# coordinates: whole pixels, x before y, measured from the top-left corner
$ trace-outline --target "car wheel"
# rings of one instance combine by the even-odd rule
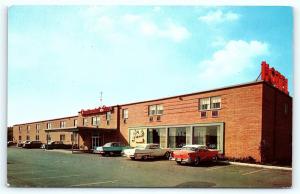
[[[105,151],[104,156],[108,157],[110,154],[106,152]]]
[[[144,156],[142,156],[143,161],[144,160],[147,160],[148,158],[148,156],[146,155]]]
[[[113,156],[115,154],[113,152],[109,152],[109,156]]]
[[[180,165],[182,164],[181,161],[176,161],[177,164]]]
[[[214,156],[212,159],[213,162],[217,162],[218,158],[217,156]]]
[[[135,157],[130,157],[131,160],[135,160]]]
[[[167,160],[168,159],[170,158],[170,152],[166,152],[164,156]]]
[[[197,156],[194,162],[194,165],[197,166],[199,166],[200,162],[200,158],[198,157]]]

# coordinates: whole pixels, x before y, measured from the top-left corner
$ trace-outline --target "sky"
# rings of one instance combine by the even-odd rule
[[[248,82],[255,81],[260,72],[260,64],[264,60],[288,78],[290,95],[293,96],[293,11],[291,7],[229,7],[177,6],[30,6],[11,6],[8,11],[8,125],[75,115],[82,109],[95,108],[100,105],[100,93],[103,92],[103,104],[108,106],[171,96],[206,90]]]

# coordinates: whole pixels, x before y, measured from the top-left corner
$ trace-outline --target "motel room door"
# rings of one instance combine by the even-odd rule
[[[102,145],[101,136],[99,133],[93,133],[92,138],[92,148],[93,150],[97,148],[95,147],[98,147]]]

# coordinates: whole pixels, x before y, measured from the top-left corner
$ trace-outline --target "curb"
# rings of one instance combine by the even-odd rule
[[[267,165],[253,164],[245,163],[237,162],[223,161],[219,161],[217,162],[223,163],[235,165],[245,166],[254,167],[260,168],[271,169],[283,170],[292,171],[292,168],[287,167],[271,166]]]

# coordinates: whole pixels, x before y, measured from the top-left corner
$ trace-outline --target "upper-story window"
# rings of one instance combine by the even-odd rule
[[[150,105],[149,108],[149,115],[162,115],[163,113],[163,105],[159,104],[161,105]]]
[[[200,99],[200,110],[209,110],[210,108],[210,98],[204,98]]]
[[[27,128],[27,133],[31,132],[30,131],[30,125],[28,125]]]
[[[123,114],[122,115],[124,119],[128,119],[128,109],[123,109]]]
[[[77,119],[75,119],[74,122],[74,126],[77,127]]]
[[[95,126],[100,124],[100,116],[95,116],[97,117],[92,117],[92,125]]]
[[[47,123],[47,129],[51,129],[52,127],[52,123]]]
[[[216,109],[220,109],[221,107],[221,97],[219,96],[214,96],[216,97],[212,97],[202,98],[200,100],[200,110],[205,110]]]
[[[107,121],[111,120],[111,112],[106,112],[106,120],[109,120]]]
[[[83,118],[83,126],[88,126],[88,119],[87,118]]]
[[[66,126],[66,122],[65,121],[61,121],[60,124],[60,128],[65,128]]]
[[[220,109],[221,107],[221,97],[219,96],[215,97],[211,97],[211,109]]]
[[[40,125],[41,124],[36,124],[36,133],[38,134],[39,133]]]

